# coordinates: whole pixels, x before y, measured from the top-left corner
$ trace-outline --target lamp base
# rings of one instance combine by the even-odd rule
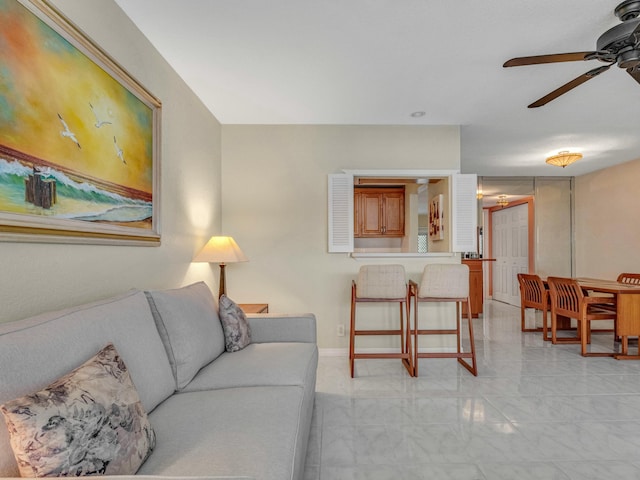
[[[220,266],[220,270],[219,291],[219,298],[224,294],[226,294],[226,287],[225,268],[226,264],[222,263],[218,266]]]

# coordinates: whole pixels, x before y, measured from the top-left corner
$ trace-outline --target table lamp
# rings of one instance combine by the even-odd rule
[[[213,236],[194,258],[194,262],[218,263],[220,267],[219,297],[226,293],[225,271],[225,267],[227,263],[243,262],[248,260],[232,237],[226,236]]]

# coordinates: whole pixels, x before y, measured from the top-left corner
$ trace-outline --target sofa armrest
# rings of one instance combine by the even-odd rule
[[[316,319],[314,314],[308,313],[304,314],[246,314],[251,330],[251,343],[290,342],[316,343]]]

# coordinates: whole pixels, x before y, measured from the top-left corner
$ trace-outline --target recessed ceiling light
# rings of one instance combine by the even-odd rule
[[[416,111],[412,113],[411,112],[411,116],[415,118],[423,117],[426,113],[427,112],[421,111]]]

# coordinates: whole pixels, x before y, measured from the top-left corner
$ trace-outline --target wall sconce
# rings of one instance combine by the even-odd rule
[[[564,168],[569,165],[583,158],[583,155],[580,153],[574,153],[567,151],[562,151],[555,155],[551,156],[546,159],[546,163]]]
[[[503,208],[509,204],[508,200],[507,199],[507,195],[501,194],[503,195],[498,195],[497,205],[501,206],[501,208]]]
[[[232,237],[226,236],[213,236],[194,258],[192,262],[220,263],[219,297],[226,293],[226,284],[225,267],[227,263],[244,262],[248,260]]]

